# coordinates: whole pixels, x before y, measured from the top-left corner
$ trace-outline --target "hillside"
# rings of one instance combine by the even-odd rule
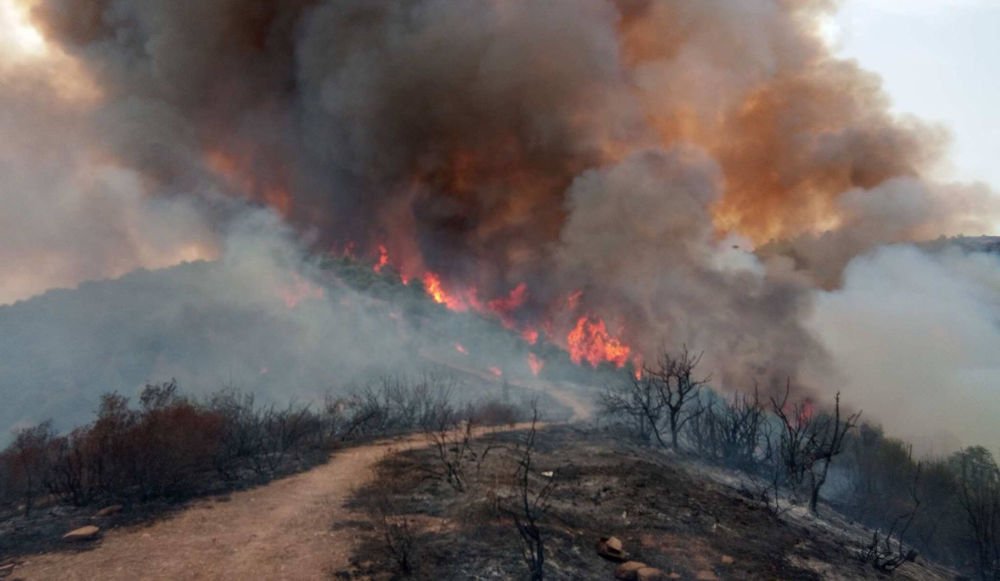
[[[144,384],[177,379],[186,393],[198,396],[229,386],[253,393],[266,402],[317,401],[327,392],[340,393],[386,375],[411,375],[442,366],[460,371],[469,381],[470,397],[496,383],[496,376],[480,380],[475,375],[494,367],[513,383],[535,379],[527,362],[528,344],[494,320],[470,313],[453,313],[432,301],[417,282],[406,287],[393,273],[374,274],[370,265],[339,259],[311,269],[261,268],[223,262],[198,262],[157,271],[137,271],[116,280],[86,283],[73,290],[53,290],[39,297],[0,308],[0,412],[0,443],[5,442],[12,427],[53,419],[58,430],[67,430],[90,420],[101,394],[115,392],[134,396]],[[590,379],[595,373],[572,365],[563,351],[541,343],[530,349],[548,361],[543,376]]]
[[[14,576],[24,579],[174,579],[178,578],[241,579],[248,575],[287,579],[389,579],[399,575],[397,554],[386,542],[406,540],[414,579],[518,578],[524,575],[518,535],[504,507],[510,502],[511,453],[521,448],[526,433],[523,424],[518,432],[490,432],[472,443],[475,450],[487,456],[469,465],[468,488],[456,492],[440,475],[440,460],[434,447],[422,436],[341,450],[328,464],[261,488],[200,501],[172,516],[148,526],[113,528],[98,541],[16,561]],[[825,506],[819,519],[793,508],[779,516],[741,488],[707,476],[703,464],[634,447],[593,428],[554,426],[538,432],[535,461],[538,473],[555,484],[540,523],[546,550],[546,579],[613,579],[617,564],[600,557],[594,547],[601,537],[614,536],[622,540],[629,557],[660,569],[668,579],[877,579],[886,577],[857,558],[869,532],[838,518]],[[896,571],[895,579],[948,579],[954,575],[919,558]],[[405,523],[405,528],[386,529],[386,523]],[[105,526],[108,519],[95,518],[88,521]]]

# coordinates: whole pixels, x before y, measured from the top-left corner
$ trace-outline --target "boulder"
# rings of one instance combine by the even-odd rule
[[[667,578],[665,574],[659,569],[651,567],[644,567],[636,571],[636,581],[665,581]]]
[[[89,525],[70,531],[63,536],[63,539],[69,541],[89,541],[97,538],[100,531],[100,527]]]
[[[697,572],[695,577],[696,581],[718,581],[718,578],[714,572],[710,570],[703,570]]]
[[[640,570],[650,568],[644,563],[633,561],[627,561],[617,567],[614,573],[614,578],[619,581],[637,581],[638,577],[638,573]]]
[[[117,504],[103,508],[96,513],[95,512],[95,517],[99,518],[103,518],[115,515],[123,510],[123,505]]]
[[[628,556],[624,549],[622,541],[616,537],[604,537],[600,538],[596,546],[596,550],[599,555],[604,558],[616,562],[623,562],[627,560]]]

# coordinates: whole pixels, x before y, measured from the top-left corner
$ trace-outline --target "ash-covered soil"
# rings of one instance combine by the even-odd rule
[[[859,560],[859,532],[830,525],[843,520],[803,518],[797,506],[779,515],[751,494],[708,474],[691,460],[628,444],[605,432],[556,425],[538,432],[531,491],[539,490],[550,471],[555,484],[541,528],[545,541],[545,574],[547,579],[613,579],[617,564],[598,556],[595,546],[601,537],[618,537],[631,558],[661,570],[667,579],[877,579],[889,577]],[[524,432],[497,434],[476,441],[466,458],[466,490],[458,491],[441,477],[443,466],[434,447],[388,455],[376,468],[376,477],[354,495],[352,502],[371,518],[350,568],[335,572],[338,578],[405,579],[399,562],[400,548],[406,551],[412,579],[511,579],[528,578],[519,535],[505,508],[517,506],[512,480],[518,444]],[[894,579],[949,579],[954,575],[919,558],[895,571]]]

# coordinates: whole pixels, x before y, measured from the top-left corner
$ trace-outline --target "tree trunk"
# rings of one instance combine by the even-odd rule
[[[830,459],[826,459],[824,462],[823,468],[819,477],[816,476],[814,472],[810,471],[811,479],[811,493],[809,507],[810,511],[814,514],[818,514],[818,509],[819,493],[827,478],[830,463]]]

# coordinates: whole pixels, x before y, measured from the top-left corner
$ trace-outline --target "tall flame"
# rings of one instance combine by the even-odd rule
[[[620,369],[628,362],[631,352],[631,348],[620,340],[610,334],[604,321],[600,318],[589,316],[585,316],[578,319],[577,324],[567,337],[567,341],[572,361],[578,364],[586,362],[595,367],[603,363],[611,363]]]
[[[436,303],[445,305],[449,309],[454,311],[463,312],[469,310],[469,304],[466,299],[458,295],[446,291],[439,275],[431,272],[428,272],[423,275],[423,281],[426,291]]]

